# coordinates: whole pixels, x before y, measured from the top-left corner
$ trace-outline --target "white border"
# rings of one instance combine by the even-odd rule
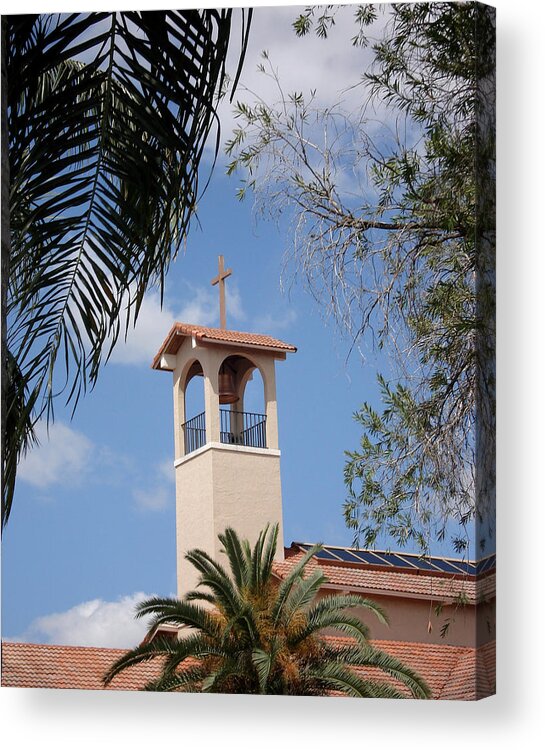
[[[295,746],[338,747],[364,744],[379,747],[387,745],[406,750],[434,747],[447,750],[537,746],[535,739],[542,735],[542,642],[541,598],[544,515],[543,478],[544,385],[543,336],[544,263],[543,194],[545,163],[543,146],[543,91],[545,7],[541,0],[496,0],[498,10],[499,158],[499,313],[498,367],[499,371],[499,617],[498,696],[479,703],[357,701],[344,699],[271,698],[46,690],[0,689],[1,738],[19,747],[66,748],[128,747],[132,750],[159,748],[165,740],[186,747],[246,747],[258,743],[261,749]],[[41,12],[57,10],[105,9],[110,3],[79,2],[4,2],[2,12]],[[151,7],[155,3],[118,0],[117,8]],[[187,3],[166,1],[155,7],[179,7]],[[204,1],[196,4],[209,7],[226,4]],[[252,4],[279,5],[275,0],[257,1]]]

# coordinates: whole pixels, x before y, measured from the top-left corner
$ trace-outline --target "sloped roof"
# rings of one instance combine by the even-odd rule
[[[106,689],[102,682],[102,677],[111,664],[123,654],[124,650],[116,649],[20,643],[2,643],[2,687],[14,687],[103,690],[139,690],[150,680],[158,677],[160,664],[152,660],[130,668],[118,675]],[[495,643],[490,643],[478,649],[443,645],[386,641],[376,640],[374,645],[399,659],[414,670],[428,683],[434,699],[451,700],[474,700],[493,694],[495,687]],[[350,638],[330,638],[340,645],[346,644]],[[371,677],[371,670],[366,670]]]
[[[373,566],[354,563],[338,563],[312,558],[307,566],[307,570],[311,571],[319,567],[328,580],[324,587],[345,588],[358,593],[378,593],[414,596],[435,601],[453,601],[461,595],[466,596],[469,603],[474,603],[493,596],[495,592],[495,572],[480,576],[462,576],[436,572],[431,573],[421,570],[409,571],[405,568],[390,567],[383,569]],[[278,577],[284,578],[303,555],[303,551],[297,551],[285,559],[274,564],[274,571]]]
[[[490,642],[477,649],[439,644],[375,640],[372,645],[386,652],[414,670],[417,674],[425,680],[431,691],[433,699],[450,700],[478,700],[494,694],[496,685],[495,674],[495,663],[496,647],[495,642]],[[377,670],[359,669],[365,676],[384,679],[384,674]],[[331,638],[327,638],[345,646],[349,638]],[[410,696],[408,689],[392,681],[398,689]]]
[[[149,681],[158,677],[160,673],[160,664],[155,661],[144,662],[136,667],[129,668],[119,675],[105,688],[102,682],[102,677],[115,660],[124,654],[126,650],[106,648],[2,642],[2,687],[33,687],[67,689],[73,688],[95,690],[101,689],[122,690],[140,690]]]
[[[236,345],[272,351],[294,352],[298,350],[293,345],[267,335],[229,330],[230,329],[213,328],[191,324],[177,322],[173,326],[159,350],[152,363],[152,368],[161,370],[160,361],[163,354],[176,354],[185,337],[195,337],[197,341],[205,344],[218,341],[230,345]]]

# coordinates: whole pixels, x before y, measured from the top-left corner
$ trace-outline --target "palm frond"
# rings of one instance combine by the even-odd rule
[[[347,659],[348,663],[379,669],[407,687],[414,698],[422,699],[431,697],[431,691],[423,679],[413,670],[391,655],[373,647],[369,646],[361,650],[360,654]]]
[[[205,552],[201,550],[192,550],[185,555],[186,559],[196,567],[200,574],[198,585],[209,587],[216,598],[216,603],[223,607],[225,615],[229,618],[238,614],[242,608],[242,604],[240,596],[235,584],[231,580],[222,566],[217,563]]]
[[[259,534],[252,553],[251,582],[251,586],[254,591],[258,591],[261,587],[264,581],[263,572],[263,562],[262,558],[266,537],[268,533],[270,525],[268,523],[265,528]]]
[[[136,611],[136,618],[145,616],[154,615],[149,627],[150,632],[159,625],[167,623],[198,629],[212,637],[218,635],[218,623],[209,610],[189,602],[170,598],[151,598],[139,604]]]
[[[297,612],[307,607],[313,600],[316,596],[320,588],[327,580],[318,568],[310,574],[306,579],[299,579],[292,589],[282,609],[282,616],[280,621],[284,626],[288,626]]]
[[[170,598],[155,598],[138,605],[138,616],[153,616],[150,635],[158,624],[169,622],[191,625],[196,631],[183,633],[179,641],[159,639],[157,650],[148,644],[134,649],[115,664],[107,675],[114,675],[125,668],[156,655],[162,657],[162,675],[145,689],[162,690],[300,695],[325,695],[338,692],[357,697],[401,698],[410,695],[419,698],[429,697],[429,690],[422,679],[398,660],[370,646],[368,628],[354,612],[355,608],[367,610],[384,623],[388,621],[382,609],[373,602],[358,595],[327,595],[315,602],[319,591],[326,580],[319,567],[305,577],[305,568],[320,544],[308,552],[294,567],[287,579],[279,584],[271,574],[277,539],[278,526],[266,526],[253,548],[231,528],[219,536],[228,559],[231,576],[205,552],[193,549],[187,556],[200,573],[200,584],[210,589],[205,593],[191,591],[183,601]],[[342,645],[324,636],[325,629],[333,629],[350,636]],[[200,600],[206,603],[206,609],[192,603]],[[382,679],[374,679],[374,673],[380,673]]]
[[[356,608],[364,609],[374,615],[381,624],[388,625],[388,617],[384,609],[374,601],[358,594],[333,594],[328,597],[327,605],[318,601],[309,614],[324,610],[338,609],[342,610]]]
[[[223,534],[219,534],[218,538],[222,544],[229,561],[231,572],[234,580],[239,589],[249,585],[250,575],[251,557],[249,550],[245,549],[238,536],[232,528],[227,528]]]
[[[271,527],[269,537],[264,547],[262,555],[262,575],[264,580],[268,580],[272,573],[272,568],[278,542],[279,527],[278,522]]]
[[[4,492],[2,504],[2,514],[1,525],[3,529],[8,520],[11,510],[18,462],[30,447],[36,444],[37,440],[35,435],[32,416],[34,407],[38,394],[36,389],[29,393],[28,384],[11,352],[8,349],[5,366],[7,388],[6,399],[6,434],[12,437],[5,442],[3,453],[3,480]]]
[[[289,640],[290,644],[294,646],[301,643],[307,639],[316,635],[329,628],[349,636],[353,637],[362,645],[367,645],[370,635],[369,627],[357,616],[348,614],[342,610],[336,609],[328,610],[326,605],[319,609],[316,607],[307,614],[307,621],[305,625],[298,629],[295,633],[290,635]]]
[[[395,698],[405,698],[403,694],[387,684],[365,679],[346,666],[338,662],[328,662],[322,665],[313,667],[309,672],[309,676],[320,683],[328,690],[339,691],[351,697],[370,698],[380,697]]]
[[[214,128],[218,132],[217,101],[223,85],[232,18],[231,9],[7,16],[8,122],[9,131],[11,248],[8,299],[8,344],[29,393],[35,395],[33,421],[45,412],[52,418],[55,397],[62,393],[74,409],[81,395],[95,384],[101,367],[121,334],[135,324],[146,290],[155,285],[162,292],[164,278],[191,225],[199,196],[199,163]],[[3,496],[4,521],[11,505],[13,483],[10,479]],[[5,433],[17,456],[21,453],[20,433]],[[244,22],[242,61],[249,26]]]
[[[173,646],[172,640],[164,637],[158,637],[149,642],[144,643],[128,652],[119,658],[109,669],[103,677],[103,681],[105,685],[109,684],[117,674],[128,668],[157,657],[158,656],[165,657],[171,653]]]
[[[305,568],[315,554],[324,548],[321,544],[316,544],[309,549],[301,558],[282,582],[279,587],[276,600],[272,612],[274,622],[278,623],[281,617],[283,608],[292,589],[296,582],[302,575]]]
[[[200,692],[203,680],[208,676],[208,670],[203,665],[187,667],[182,672],[164,674],[156,680],[148,682],[144,687],[144,691],[175,692]]]
[[[217,645],[215,641],[208,636],[205,636],[201,633],[184,634],[182,638],[174,642],[171,652],[165,660],[163,668],[163,675],[173,674],[187,659],[196,659],[201,660],[208,657],[224,657],[226,652],[223,648]],[[184,664],[184,669],[188,667]]]
[[[266,651],[256,648],[252,650],[251,658],[257,673],[259,685],[259,692],[262,694],[266,694],[266,687],[274,660],[275,656],[274,650]]]

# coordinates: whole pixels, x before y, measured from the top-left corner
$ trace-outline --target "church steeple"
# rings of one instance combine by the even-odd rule
[[[199,547],[218,560],[219,550],[218,534],[231,525],[243,537],[255,541],[261,529],[268,523],[280,523],[278,555],[283,557],[282,510],[275,374],[275,362],[286,358],[287,353],[296,351],[295,346],[266,335],[233,331],[225,328],[224,280],[232,271],[223,269],[223,259],[220,255],[219,274],[211,283],[220,285],[220,315],[222,327],[212,328],[186,323],[175,323],[155,358],[151,367],[173,372],[175,445],[178,593],[180,598],[196,584],[194,568],[183,558],[189,549]],[[246,386],[256,371],[260,373],[264,389],[264,411],[260,413],[246,411],[244,404]],[[204,412],[190,415],[186,410],[186,392],[192,378],[203,378]]]

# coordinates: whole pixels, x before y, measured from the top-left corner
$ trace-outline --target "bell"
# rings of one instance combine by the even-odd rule
[[[223,370],[219,372],[219,400],[220,404],[229,404],[237,402],[240,399],[235,389],[234,374],[230,371]]]

